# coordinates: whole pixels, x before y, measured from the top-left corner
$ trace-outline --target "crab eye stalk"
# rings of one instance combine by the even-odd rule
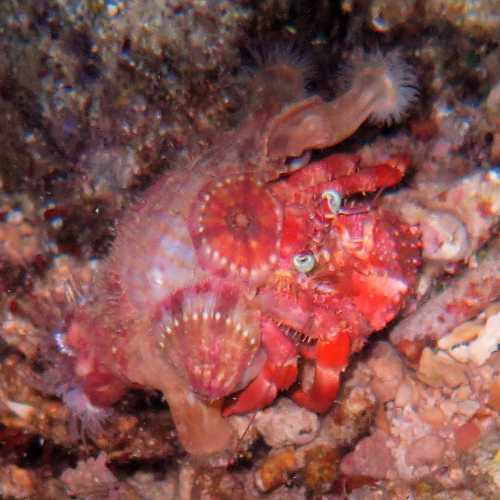
[[[327,189],[322,194],[322,199],[327,201],[328,208],[333,215],[337,214],[341,207],[342,201],[342,197],[340,193],[332,189]]]
[[[295,268],[298,272],[305,273],[312,271],[316,264],[316,260],[313,253],[309,251],[305,251],[295,255],[293,258],[293,264]]]

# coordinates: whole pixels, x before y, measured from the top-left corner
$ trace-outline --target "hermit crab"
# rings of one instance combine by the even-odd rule
[[[75,376],[81,395],[91,408],[112,406],[131,385],[161,390],[169,406],[182,444],[194,456],[231,450],[237,437],[226,416],[257,409],[271,403],[279,391],[292,388],[292,397],[299,404],[319,412],[327,411],[336,396],[341,372],[347,365],[350,353],[360,349],[369,334],[382,328],[398,314],[415,283],[419,264],[419,237],[414,229],[402,223],[396,215],[378,210],[375,203],[349,201],[352,195],[371,192],[399,184],[410,162],[400,155],[375,165],[364,165],[356,155],[336,155],[308,164],[310,151],[333,146],[350,135],[368,118],[384,122],[399,119],[416,96],[415,77],[398,54],[359,56],[352,65],[349,89],[329,103],[317,96],[305,97],[302,71],[292,64],[275,62],[264,67],[251,81],[246,119],[195,160],[168,170],[127,212],[119,224],[111,252],[96,278],[92,295],[74,310],[63,342],[72,355]]]

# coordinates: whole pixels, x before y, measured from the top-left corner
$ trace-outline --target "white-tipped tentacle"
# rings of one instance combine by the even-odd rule
[[[414,68],[404,60],[400,50],[394,50],[385,54],[378,50],[371,53],[365,53],[361,51],[355,52],[348,64],[341,71],[338,79],[340,88],[362,88],[361,94],[370,104],[371,111],[369,117],[370,122],[389,125],[401,121],[411,107],[418,100],[418,84]]]

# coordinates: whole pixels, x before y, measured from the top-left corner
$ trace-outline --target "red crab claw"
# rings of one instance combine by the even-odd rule
[[[294,383],[297,377],[297,350],[293,342],[289,339],[270,321],[264,321],[262,328],[262,344],[267,354],[267,359],[261,372],[241,393],[236,401],[222,411],[224,416],[244,413],[257,410],[270,404],[276,397],[279,390],[286,390]]]
[[[360,158],[358,155],[344,154],[335,154],[318,161],[316,161],[294,172],[284,181],[275,183],[271,188],[274,195],[288,205],[292,199],[294,203],[296,203],[308,206],[317,195],[318,186],[326,185],[335,178],[349,176],[355,173],[360,162]]]
[[[303,352],[307,357],[311,357],[316,362],[312,386],[306,390],[303,389],[295,391],[292,395],[292,399],[298,404],[315,412],[322,413],[328,410],[335,399],[339,388],[339,381],[341,373],[348,363],[349,356],[351,351],[351,341],[350,336],[347,332],[342,331],[332,340],[319,340],[309,353]]]
[[[391,158],[385,162],[377,165],[360,168],[357,172],[352,173],[335,177],[331,181],[320,184],[318,192],[324,201],[324,211],[328,217],[333,217],[338,213],[349,213],[349,208],[341,208],[342,199],[354,194],[359,193],[373,192],[383,188],[395,186],[401,181],[409,165],[409,159],[405,156],[400,155]],[[324,169],[332,169],[332,163],[326,159],[318,163],[324,162]]]
[[[371,166],[362,166],[359,155],[335,154],[321,160],[313,162],[290,175],[285,182],[279,182],[272,187],[273,194],[281,200],[288,201],[292,200],[296,203],[308,205],[314,200],[322,197],[325,201],[326,214],[338,213],[342,199],[357,193],[373,192],[385,187],[396,186],[401,180],[410,164],[408,156],[400,155],[392,157],[385,162]],[[331,200],[332,194],[337,199]]]

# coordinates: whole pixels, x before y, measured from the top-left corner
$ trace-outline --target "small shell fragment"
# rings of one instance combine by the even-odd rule
[[[455,360],[465,363],[470,361],[479,366],[485,363],[492,353],[498,350],[498,346],[500,343],[500,320],[499,303],[491,304],[480,319],[467,322],[457,327],[448,335],[440,340],[438,343],[439,348],[447,351]]]

